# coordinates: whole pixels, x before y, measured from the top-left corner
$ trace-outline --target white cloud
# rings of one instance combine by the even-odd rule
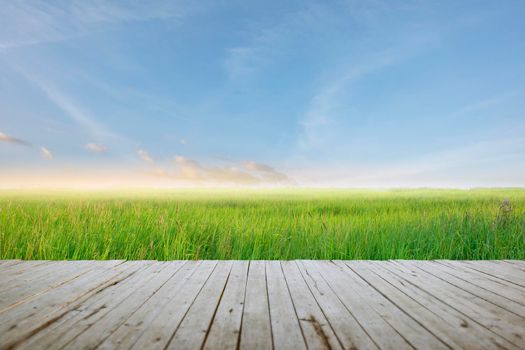
[[[194,160],[181,156],[175,156],[174,161],[177,166],[178,170],[175,176],[180,179],[194,182],[218,184],[255,185],[272,184],[272,185],[283,184],[289,185],[293,183],[288,176],[275,170],[269,166],[251,161],[243,163],[245,170],[242,170],[236,166],[232,165],[224,166],[205,166]]]
[[[28,146],[31,144],[21,139],[8,135],[4,133],[0,132],[0,142],[23,145]]]
[[[42,157],[46,158],[44,159],[52,160],[54,157],[53,153],[48,149],[47,148],[42,146],[40,149]]]
[[[145,162],[151,164],[155,164],[155,162],[151,156],[150,157],[149,153],[142,149],[138,149],[140,150],[137,150],[137,154],[141,160],[142,159]]]
[[[291,179],[285,174],[276,170],[271,166],[253,161],[245,161],[244,164],[245,168],[258,174],[265,180],[273,182],[286,183],[292,183]]]
[[[201,180],[205,178],[204,170],[198,162],[190,159],[188,159],[182,156],[178,156],[174,157],[175,163],[179,166],[180,170],[180,175],[185,178],[191,180]]]
[[[96,153],[104,153],[107,151],[107,147],[104,146],[104,145],[93,143],[88,143],[90,144],[86,144],[85,148],[90,151]]]
[[[167,177],[169,176],[168,172],[153,159],[148,152],[142,149],[138,149],[137,154],[141,160],[142,160],[149,165],[147,172],[148,173],[152,175],[154,175],[158,177]]]

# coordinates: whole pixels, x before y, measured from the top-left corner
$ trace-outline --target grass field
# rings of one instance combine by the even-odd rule
[[[193,190],[106,192],[56,191],[52,192],[0,191],[0,259],[45,259],[292,259],[297,258],[320,259],[388,259],[392,258],[415,259],[525,259],[525,190],[402,190],[380,191],[335,190],[208,190]]]

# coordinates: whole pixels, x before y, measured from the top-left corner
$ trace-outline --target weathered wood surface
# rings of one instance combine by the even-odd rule
[[[13,261],[0,261],[0,349],[271,349],[525,349],[525,263],[521,261],[402,261],[177,261],[167,262],[145,261]]]

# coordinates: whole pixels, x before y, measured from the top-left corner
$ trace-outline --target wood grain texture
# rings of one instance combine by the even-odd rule
[[[235,261],[230,272],[227,284],[209,330],[204,347],[204,349],[210,350],[215,349],[219,350],[224,349],[236,349],[238,343],[241,330],[241,325],[245,299],[246,285],[249,265],[249,261]]]
[[[34,261],[4,260],[0,263],[0,349],[283,349],[525,349],[525,262],[516,260],[498,261],[311,261],[174,261],[168,262],[146,261]]]
[[[249,267],[247,284],[246,289],[245,302],[241,326],[240,349],[271,349],[273,345],[270,316],[266,278],[266,270],[264,261],[251,261]]]

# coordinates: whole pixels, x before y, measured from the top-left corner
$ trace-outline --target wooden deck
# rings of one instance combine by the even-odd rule
[[[136,349],[396,349],[525,349],[525,262],[521,261],[293,261],[185,261],[160,262],[148,261],[90,261],[64,262],[0,260],[0,348],[41,349],[131,348]]]

